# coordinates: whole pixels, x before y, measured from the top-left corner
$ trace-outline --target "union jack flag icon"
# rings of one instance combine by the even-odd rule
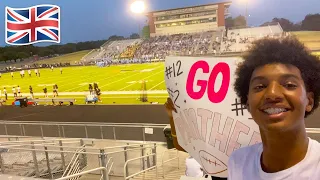
[[[36,43],[41,42],[51,42],[60,43],[60,7],[53,5],[39,5],[26,8],[14,8],[6,7],[6,18],[6,35],[5,39],[7,44],[14,45],[27,45]]]

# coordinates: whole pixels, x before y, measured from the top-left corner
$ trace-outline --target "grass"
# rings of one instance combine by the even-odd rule
[[[74,64],[75,61],[79,62],[81,59],[83,57],[91,51],[92,50],[83,50],[85,51],[80,51],[73,53],[68,54],[56,57],[43,60],[38,61],[35,63],[40,64],[44,64],[61,63],[65,63],[70,62],[68,63]]]
[[[295,32],[290,32],[293,34],[302,42],[309,48],[312,50],[319,50],[320,48],[320,31],[297,31]]]
[[[78,103],[76,104],[83,104],[85,96],[88,92],[88,83],[97,82],[102,92],[103,104],[125,104],[138,104],[142,103],[137,99],[141,96],[138,94],[127,94],[128,91],[141,91],[142,80],[146,81],[147,90],[151,91],[158,90],[165,90],[164,73],[164,63],[151,63],[149,64],[137,64],[113,66],[101,68],[94,66],[68,67],[63,69],[63,73],[61,75],[59,69],[54,69],[52,73],[50,69],[41,69],[41,77],[36,77],[32,70],[32,77],[30,77],[26,74],[24,78],[21,78],[19,72],[14,72],[14,78],[12,79],[9,73],[3,74],[0,80],[0,87],[1,91],[5,86],[8,93],[12,93],[12,87],[17,87],[19,84],[22,93],[29,93],[29,85],[33,86],[33,90],[37,97],[42,98],[43,96],[43,89],[46,85],[48,89],[48,94],[51,95],[53,88],[52,89],[53,84],[57,84],[59,88],[60,97],[68,97],[77,99]],[[160,94],[148,94],[148,98],[149,102],[155,102],[164,103],[168,96],[165,92]],[[111,91],[117,91],[117,94],[110,95],[106,94]],[[9,102],[11,103],[12,97],[11,98]]]
[[[97,82],[102,92],[102,104],[145,104],[139,101],[140,94],[131,94],[128,92],[137,91],[141,91],[141,81],[145,79],[148,91],[162,90],[161,94],[157,92],[148,95],[149,102],[155,102],[164,103],[169,95],[165,92],[164,71],[164,63],[151,63],[149,64],[121,65],[101,68],[93,66],[71,67],[63,68],[63,74],[60,74],[59,69],[55,69],[52,73],[50,69],[41,69],[41,77],[36,77],[33,70],[32,73],[32,77],[30,77],[26,74],[25,78],[20,78],[19,72],[14,72],[14,78],[12,79],[9,73],[3,74],[0,80],[0,91],[6,86],[8,93],[12,92],[12,87],[20,85],[22,93],[29,94],[29,85],[32,86],[37,98],[43,98],[43,88],[47,86],[49,94],[52,98],[52,88],[53,84],[57,84],[59,88],[60,97],[76,98],[78,104],[84,104],[85,95],[88,94],[88,84],[90,83]],[[298,39],[304,43],[310,48],[315,50],[320,49],[320,31],[301,31],[297,32],[292,32]],[[73,63],[80,60],[85,55],[91,51],[89,50],[86,50],[36,62],[39,63],[63,63],[68,62]],[[8,103],[9,105],[13,101],[13,97],[10,95]],[[320,51],[312,53],[320,56]],[[111,91],[116,92],[115,94],[109,94]]]

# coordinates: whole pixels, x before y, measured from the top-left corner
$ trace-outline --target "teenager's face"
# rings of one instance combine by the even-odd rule
[[[254,70],[250,82],[248,98],[248,109],[256,123],[258,124],[261,130],[270,131],[284,131],[297,128],[304,124],[304,116],[306,111],[311,112],[313,105],[313,93],[307,93],[304,82],[301,76],[300,70],[296,67],[291,65],[277,64],[268,64],[270,65],[265,65]]]

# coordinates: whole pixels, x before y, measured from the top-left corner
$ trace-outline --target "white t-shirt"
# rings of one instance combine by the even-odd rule
[[[201,170],[201,166],[194,158],[190,157],[186,159],[186,176],[195,177],[202,177],[203,175],[203,171]]]
[[[263,150],[262,143],[261,143],[247,147],[241,148],[233,153],[230,158],[228,164],[228,171],[229,175],[228,180],[320,180],[320,143],[316,141],[309,138],[309,142],[307,154],[303,160],[297,164],[287,169],[274,173],[267,173],[262,170],[260,160],[261,155]]]

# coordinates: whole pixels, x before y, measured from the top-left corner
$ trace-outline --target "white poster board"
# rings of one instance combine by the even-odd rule
[[[250,113],[246,110],[245,106],[240,105],[240,100],[236,95],[233,88],[235,78],[234,74],[238,63],[243,61],[238,57],[218,58],[182,57],[175,57],[171,56],[166,58],[165,69],[165,76],[166,84],[169,95],[174,103],[178,113],[173,112],[174,121],[179,144],[194,158],[200,163],[205,171],[212,176],[221,177],[227,177],[227,166],[228,160],[232,152],[238,148],[254,144],[261,141],[258,126],[252,119]]]

